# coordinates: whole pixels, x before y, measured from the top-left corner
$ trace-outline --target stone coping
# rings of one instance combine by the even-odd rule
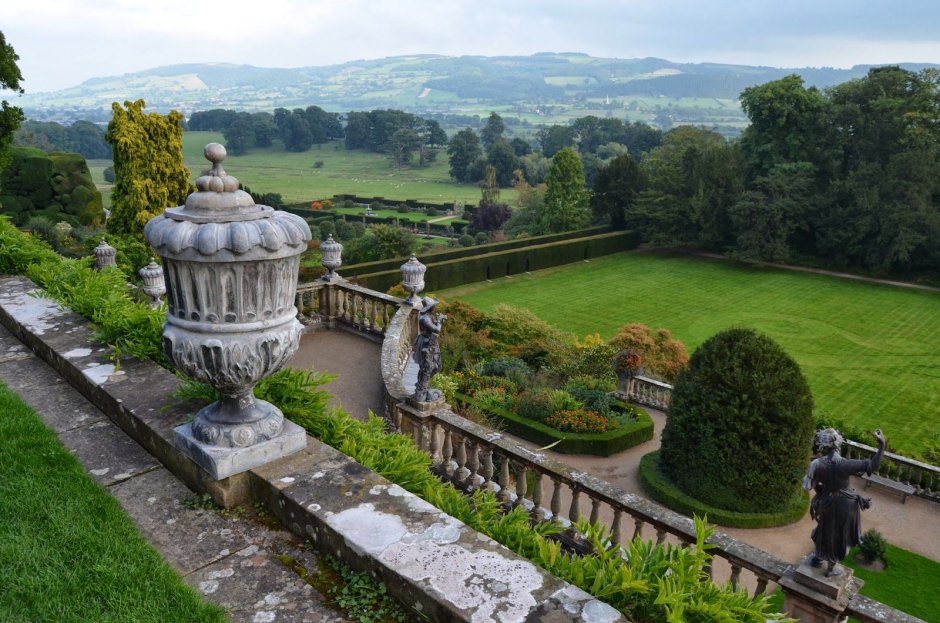
[[[262,502],[284,525],[301,537],[312,539],[320,550],[334,553],[354,568],[366,570],[385,582],[391,593],[432,620],[465,621],[535,621],[609,623],[627,620],[613,608],[559,579],[310,436],[306,450],[217,482],[173,446],[173,427],[186,422],[201,405],[177,401],[171,396],[181,383],[171,373],[151,362],[122,356],[116,364],[107,348],[95,340],[90,322],[52,301],[35,295],[38,287],[24,277],[1,277],[0,282],[0,322],[194,491],[208,493],[222,506]]]

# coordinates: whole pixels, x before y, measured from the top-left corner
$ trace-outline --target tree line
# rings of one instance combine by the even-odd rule
[[[627,124],[615,119],[581,118],[568,125],[542,128],[536,135],[538,151],[505,139],[499,117],[494,113],[479,134],[469,128],[456,133],[448,144],[452,177],[457,181],[517,186],[518,206],[503,227],[507,234],[546,232],[564,224],[585,223],[584,212],[546,203],[549,162],[564,151],[565,170],[572,171],[571,154],[577,155],[590,196],[594,219],[639,231],[646,242],[661,246],[690,247],[725,253],[744,260],[793,262],[911,276],[940,269],[940,73],[933,69],[914,72],[891,66],[871,69],[866,76],[822,90],[805,86],[801,77],[792,75],[743,90],[740,103],[752,123],[736,141],[704,128],[681,126],[664,134],[643,124]],[[562,215],[546,216],[551,207]]]
[[[910,274],[940,268],[940,74],[935,70],[911,72],[893,66],[871,69],[867,76],[822,90],[806,86],[796,74],[743,90],[740,102],[752,122],[736,143],[706,130],[684,126],[664,135],[662,144],[642,157],[639,168],[605,177],[607,186],[595,189],[595,197],[611,193],[610,183],[630,177],[630,188],[618,197],[624,225],[639,229],[648,241],[669,245],[693,245],[750,260],[785,261],[808,259],[814,263],[883,273]]]
[[[23,122],[13,135],[13,145],[20,147],[34,147],[46,152],[58,151],[78,153],[88,159],[111,159],[111,149],[105,140],[105,129],[97,124],[87,121],[81,120],[65,126],[55,122],[43,122],[27,120]]]

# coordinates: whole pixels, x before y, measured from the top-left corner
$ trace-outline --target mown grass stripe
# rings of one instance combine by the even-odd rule
[[[940,445],[940,325],[940,294],[848,280],[830,276],[743,265],[698,257],[624,253],[493,282],[472,284],[437,293],[445,299],[460,298],[487,311],[500,302],[528,308],[542,318],[560,328],[581,335],[597,332],[610,338],[620,326],[634,321],[669,329],[692,350],[714,333],[734,325],[751,326],[773,337],[802,365],[813,391],[818,411],[865,429],[883,428],[894,447],[921,452],[931,444]]]

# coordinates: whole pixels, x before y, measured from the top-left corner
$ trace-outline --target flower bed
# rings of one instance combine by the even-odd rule
[[[464,406],[473,406],[498,419],[507,431],[522,438],[544,446],[552,445],[552,450],[568,454],[589,454],[603,456],[608,456],[652,439],[654,431],[653,423],[649,415],[643,411],[624,403],[616,403],[617,408],[623,409],[622,423],[618,422],[616,426],[603,432],[587,432],[583,433],[565,432],[544,423],[531,420],[509,410],[491,405],[485,405],[464,394],[457,392],[453,395],[457,402]]]

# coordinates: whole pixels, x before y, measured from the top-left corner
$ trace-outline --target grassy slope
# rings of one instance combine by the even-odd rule
[[[698,258],[622,254],[492,283],[473,284],[438,293],[446,299],[460,298],[487,311],[500,302],[526,307],[563,330],[581,334],[597,332],[610,338],[621,325],[635,321],[669,329],[692,350],[708,337],[732,325],[755,327],[773,337],[799,362],[810,382],[819,411],[871,429],[881,425],[892,444],[903,449],[921,449],[926,442],[940,443],[940,325],[940,294],[870,284],[782,270],[754,268]]]
[[[0,563],[0,621],[28,621],[165,622],[226,621],[223,610],[205,602],[185,584],[142,537],[114,499],[90,479],[74,457],[59,442],[57,438],[16,395],[0,384]]]
[[[886,570],[879,572],[862,569],[853,562],[857,547],[843,563],[854,568],[856,575],[865,581],[861,593],[926,621],[940,621],[940,594],[935,588],[940,585],[940,563],[903,549],[888,545],[886,555],[888,566]]]
[[[280,192],[287,202],[298,202],[330,197],[340,193],[350,193],[368,197],[378,196],[393,199],[413,199],[439,203],[457,201],[476,203],[480,200],[480,188],[474,184],[456,184],[449,179],[447,153],[441,152],[435,162],[424,168],[412,167],[396,169],[387,156],[358,150],[346,150],[340,142],[316,146],[304,153],[287,152],[277,143],[273,148],[252,150],[242,156],[228,156],[224,165],[227,171],[256,192]],[[205,132],[185,132],[184,137],[184,162],[197,176],[209,166],[201,151],[207,142],[225,142],[221,133]],[[502,200],[512,201],[515,193],[510,189],[503,189]],[[325,163],[321,169],[312,168],[317,159]]]

